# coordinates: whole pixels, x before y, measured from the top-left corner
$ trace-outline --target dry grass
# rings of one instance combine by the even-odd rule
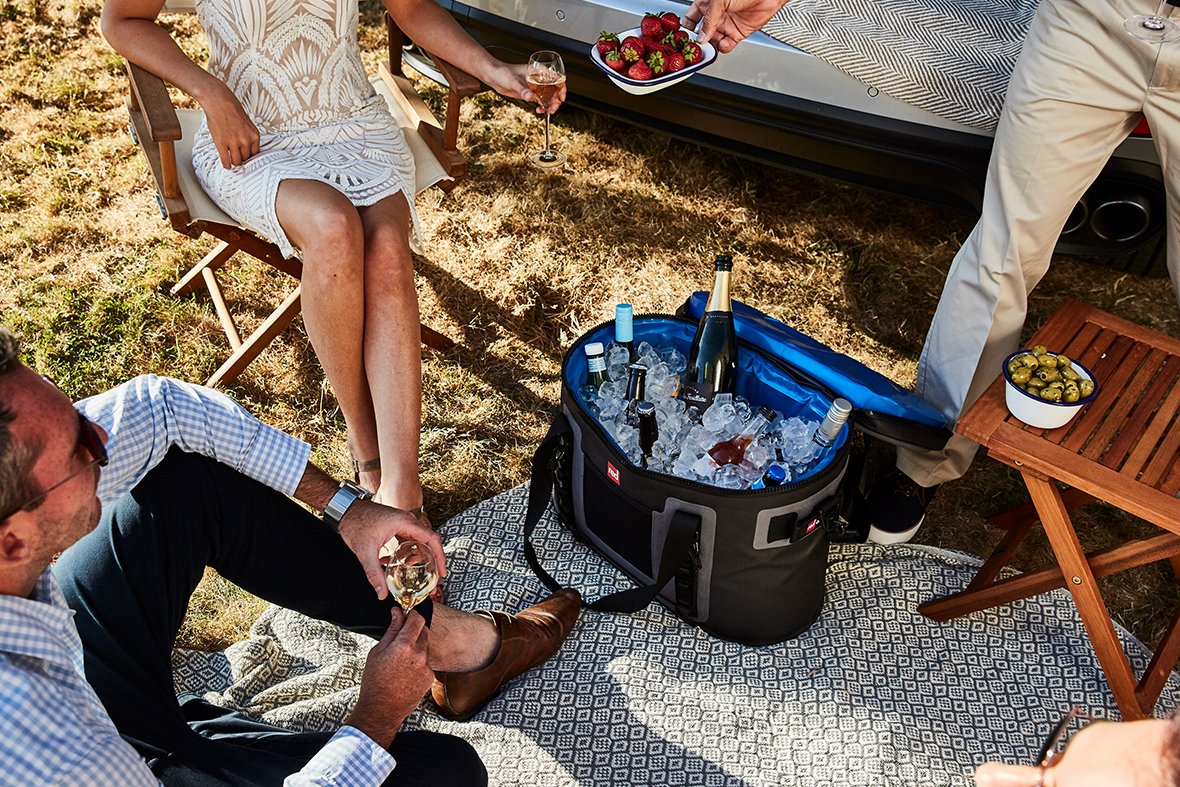
[[[528,478],[528,461],[558,397],[560,355],[572,338],[610,316],[616,301],[631,301],[639,311],[672,311],[692,290],[706,287],[713,253],[724,248],[736,252],[735,295],[907,385],[912,384],[917,354],[951,258],[973,217],[762,167],[581,112],[561,110],[553,133],[571,160],[562,173],[543,175],[523,165],[524,152],[540,138],[537,118],[506,102],[482,95],[464,109],[464,144],[472,159],[471,177],[448,197],[432,191],[418,201],[428,252],[417,264],[424,320],[460,342],[454,353],[426,357],[422,467],[429,511],[439,521]],[[167,286],[212,244],[178,237],[158,218],[148,174],[126,134],[121,65],[97,33],[97,4],[0,0],[0,107],[0,319],[25,336],[33,363],[79,397],[147,371],[202,381],[225,354],[214,313],[205,298],[171,299]],[[252,366],[230,392],[262,417],[314,444],[316,461],[337,474],[345,472],[344,425],[298,323]],[[1180,315],[1167,281],[1130,277],[1062,258],[1034,294],[1027,331],[1037,328],[1067,294],[1178,337]],[[994,541],[982,517],[1023,500],[1015,474],[994,462],[979,461],[967,476],[941,493],[918,540],[978,554]],[[1154,642],[1178,597],[1168,571],[1154,566],[1107,583],[1112,609],[1136,635]],[[260,603],[218,580],[202,584],[182,639],[185,644],[218,647],[241,635]],[[231,297],[252,308],[273,301],[286,282],[258,266],[240,265]],[[1102,505],[1080,515],[1082,537],[1100,540],[1144,525]],[[366,2],[364,39],[371,52],[380,47],[375,3]],[[174,28],[190,54],[203,50],[190,19]],[[1020,566],[1032,566],[1047,553],[1040,537]]]

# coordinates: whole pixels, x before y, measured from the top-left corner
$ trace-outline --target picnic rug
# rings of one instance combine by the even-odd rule
[[[819,57],[857,79],[896,98],[950,120],[989,131],[996,127],[1010,75],[1040,0],[792,0],[762,28],[769,36]]]
[[[656,605],[632,616],[584,612],[562,650],[545,665],[512,681],[501,695],[467,724],[445,721],[428,701],[410,717],[409,726],[449,732],[468,739],[482,755],[495,785],[970,785],[970,772],[984,759],[1029,762],[1052,726],[1074,702],[1101,718],[1119,717],[1068,593],[1059,591],[943,624],[930,622],[915,611],[918,603],[965,587],[978,563],[973,557],[920,546],[843,545],[833,548],[827,575],[827,598],[819,621],[797,640],[766,647],[743,646],[709,637]],[[248,638],[217,654],[177,651],[174,660],[177,689],[201,692],[208,700],[296,730],[335,728],[354,702],[366,652],[373,641],[273,606],[260,617]],[[520,553],[528,489],[521,486],[478,504],[447,523],[442,531],[448,554],[447,603],[460,609],[522,608],[546,595]],[[542,564],[592,597],[626,585],[620,575],[556,522],[551,514],[538,528],[536,542]],[[1145,667],[1149,651],[1120,629],[1138,670]],[[1157,714],[1172,710],[1180,685],[1173,674]]]

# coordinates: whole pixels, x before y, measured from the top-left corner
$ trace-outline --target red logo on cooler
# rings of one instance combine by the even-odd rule
[[[608,476],[616,485],[620,485],[620,474],[617,468],[612,463],[608,461],[606,471]]]

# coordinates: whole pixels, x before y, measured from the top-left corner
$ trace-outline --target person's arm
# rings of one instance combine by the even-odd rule
[[[165,29],[155,22],[165,0],[105,0],[100,26],[104,36],[114,49],[130,61],[169,82],[197,100],[205,112],[209,130],[225,168],[238,165],[258,152],[260,138],[257,128],[227,85],[188,58]]]
[[[683,17],[685,27],[694,28],[699,20],[704,20],[697,34],[697,41],[710,41],[723,53],[731,52],[742,40],[756,32],[780,10],[786,5],[787,0],[695,0]]]
[[[100,473],[97,495],[104,504],[122,496],[156,466],[173,446],[217,460],[284,494],[294,495],[306,471],[311,448],[305,443],[263,423],[221,392],[169,378],[149,375],[137,377],[110,391],[77,402],[75,407],[107,432],[109,463]]]
[[[446,576],[446,564],[440,536],[429,526],[427,521],[413,513],[367,500],[356,500],[342,518],[339,527],[340,536],[357,557],[365,572],[367,580],[374,589],[379,599],[384,599],[388,592],[383,569],[379,561],[380,548],[392,539],[417,541],[427,545],[432,550],[440,579]],[[309,461],[294,494],[296,498],[317,510],[323,510],[341,485]]]
[[[387,750],[405,719],[415,710],[435,678],[427,662],[428,634],[421,615],[407,616],[396,606],[391,609],[391,624],[384,636],[369,652],[362,677],[358,701],[343,727],[300,771],[284,780],[285,787],[304,787],[346,784],[381,784],[397,765]]]
[[[437,53],[459,68],[471,74],[504,96],[531,102],[537,101],[526,80],[527,66],[523,64],[507,64],[494,57],[461,28],[451,15],[433,0],[383,0],[385,7],[409,39],[415,41],[428,51]],[[549,109],[553,112],[566,97],[564,86]]]

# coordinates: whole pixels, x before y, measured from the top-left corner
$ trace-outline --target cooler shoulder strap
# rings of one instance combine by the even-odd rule
[[[678,511],[673,515],[661,553],[656,579],[652,584],[639,586],[605,596],[595,601],[586,603],[587,607],[597,611],[631,613],[645,608],[676,575],[681,566],[691,560],[701,517],[690,512]],[[527,561],[540,580],[551,590],[556,591],[562,587],[540,564],[531,541],[532,534],[549,505],[553,492],[552,460],[562,438],[573,433],[566,417],[558,412],[548,433],[534,454],[532,465],[528,505],[524,529],[524,550]]]

